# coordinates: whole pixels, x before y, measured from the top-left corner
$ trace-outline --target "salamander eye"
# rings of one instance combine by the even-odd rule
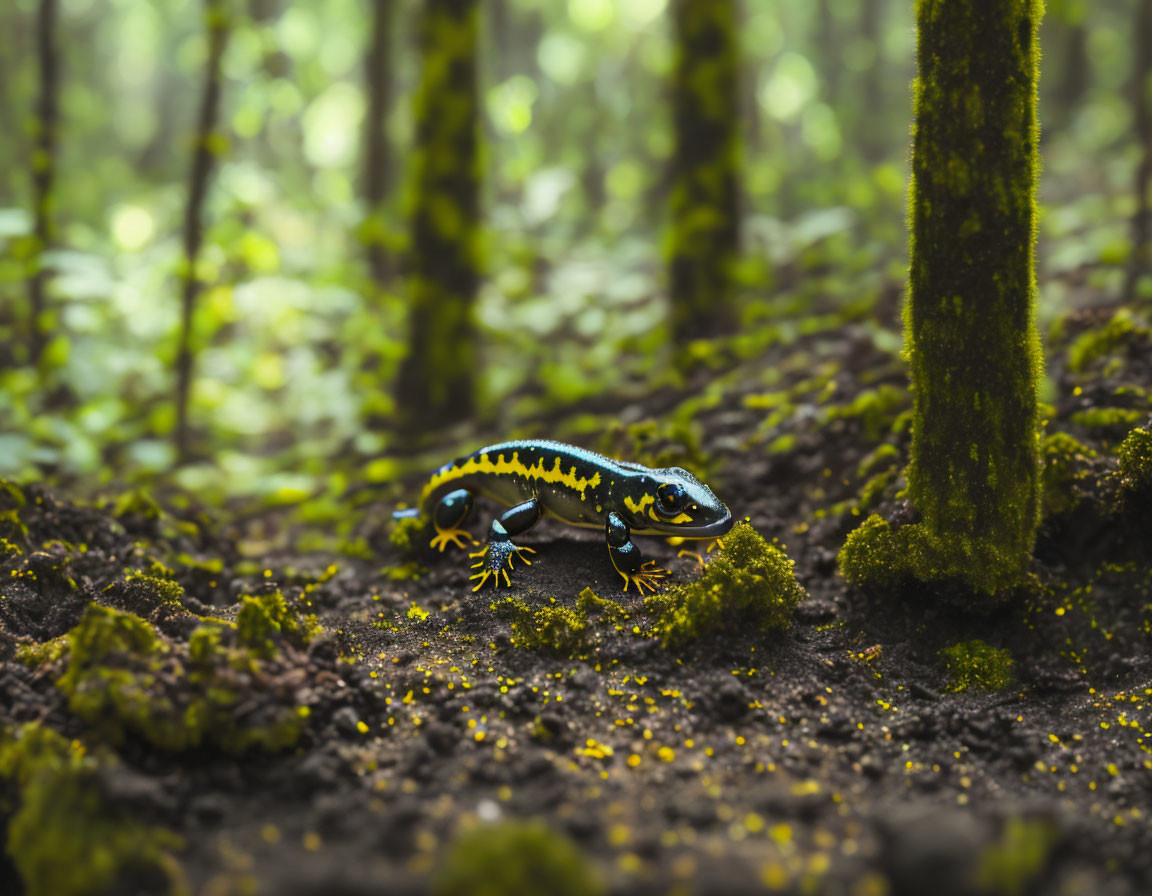
[[[665,483],[657,488],[657,507],[660,513],[667,516],[677,515],[682,509],[687,499],[684,490],[678,483]]]

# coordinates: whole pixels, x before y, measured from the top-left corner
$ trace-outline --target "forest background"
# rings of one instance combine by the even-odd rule
[[[418,195],[412,183],[419,60],[417,3],[252,0],[241,5],[180,0],[17,0],[0,11],[5,38],[0,53],[0,400],[0,476],[52,476],[88,487],[157,481],[217,502],[229,497],[285,505],[317,493],[340,494],[357,481],[384,482],[427,458],[402,456],[393,385],[405,349],[409,285],[403,270]],[[561,414],[573,441],[603,429],[603,418],[585,415],[685,381],[668,315],[667,284],[674,36],[666,0],[492,0],[481,5],[478,86],[481,109],[482,280],[476,300],[475,415],[485,434],[555,436],[550,420]],[[739,28],[742,255],[733,272],[739,296],[739,353],[849,318],[870,320],[876,344],[899,351],[895,322],[871,311],[881,293],[903,283],[907,265],[906,198],[915,38],[912,3],[893,0],[745,3]],[[1042,331],[1069,307],[1118,297],[1133,283],[1133,229],[1141,157],[1145,16],[1136,24],[1135,2],[1052,0],[1043,24],[1040,118],[1043,125],[1038,308]],[[198,145],[210,149],[196,271],[200,286],[185,338],[194,363],[183,459],[177,446],[182,280],[187,269],[187,215]],[[49,73],[57,98],[49,240],[37,238],[36,192],[46,55],[39,39],[45,6],[55,7]],[[197,131],[213,53],[205,9],[222,14],[218,123],[207,141]],[[47,295],[37,317],[28,294],[35,279]],[[722,367],[705,340],[688,352]],[[430,446],[439,463],[449,440]]]

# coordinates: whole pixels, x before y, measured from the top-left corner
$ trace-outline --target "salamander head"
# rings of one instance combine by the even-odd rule
[[[729,531],[733,524],[732,515],[726,506],[718,500],[709,488],[684,469],[674,467],[651,471],[652,484],[651,503],[646,509],[647,521],[655,531],[688,538],[709,538],[720,537]]]

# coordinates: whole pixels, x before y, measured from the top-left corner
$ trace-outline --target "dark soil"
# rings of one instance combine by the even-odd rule
[[[1077,486],[1084,493],[1042,529],[1033,589],[992,610],[958,606],[925,588],[894,596],[852,591],[836,573],[835,556],[845,537],[872,509],[899,520],[909,401],[896,349],[868,321],[776,343],[759,359],[718,374],[698,393],[622,409],[616,419],[656,418],[640,453],[679,450],[658,425],[685,408],[715,491],[763,534],[783,541],[809,594],[788,630],[765,636],[726,632],[673,654],[648,632],[652,620],[635,593],[622,594],[600,535],[544,523],[522,540],[538,552],[510,589],[531,606],[574,605],[582,588],[622,601],[631,616],[622,625],[601,621],[574,658],[516,648],[489,592],[473,595],[462,553],[399,555],[379,524],[366,520],[362,532],[382,554],[372,560],[310,556],[240,556],[241,531],[141,512],[74,504],[32,485],[20,514],[28,550],[0,566],[1,723],[41,722],[75,738],[95,737],[68,709],[54,682],[59,669],[16,662],[12,647],[65,635],[93,600],[150,616],[167,639],[186,640],[197,615],[233,616],[238,595],[277,586],[318,614],[326,632],[305,650],[283,646],[279,673],[295,702],[311,707],[310,723],[293,751],[235,758],[205,749],[172,755],[132,739],[117,748],[123,763],[104,788],[107,800],[184,837],[180,864],[194,893],[361,894],[424,892],[448,842],[470,822],[537,816],[576,841],[617,893],[1027,893],[1146,894],[1152,875],[1152,579],[1140,509],[1115,496],[1110,448],[1126,430],[1092,430],[1071,421],[1078,409],[1117,406],[1120,386],[1147,387],[1149,347],[1122,347],[1081,375],[1065,371],[1062,350],[1105,312],[1070,321],[1049,365],[1057,390],[1049,431],[1069,431],[1101,453]],[[1003,691],[953,693],[939,650],[975,638],[1012,651],[1016,681]],[[154,560],[168,564],[186,591],[182,612],[132,606],[120,579]],[[641,547],[682,582],[699,574],[697,563],[656,539]],[[882,443],[896,447],[891,459],[860,469]],[[21,892],[12,864],[0,870],[4,892]],[[414,559],[427,572],[407,579],[402,565]],[[472,529],[481,534],[492,508],[483,508]]]

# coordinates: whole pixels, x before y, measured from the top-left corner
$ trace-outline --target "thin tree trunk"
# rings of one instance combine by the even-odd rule
[[[697,338],[715,336],[731,329],[737,320],[731,271],[740,249],[739,192],[740,144],[738,23],[735,0],[675,0],[671,7],[676,37],[676,58],[673,77],[673,113],[675,140],[670,198],[669,271],[673,339],[680,349]]]
[[[177,362],[175,446],[179,463],[185,461],[189,455],[188,410],[194,363],[192,336],[194,310],[200,287],[197,266],[204,233],[203,206],[221,144],[215,131],[219,112],[221,89],[221,64],[229,30],[229,24],[224,0],[204,0],[205,25],[208,39],[208,56],[205,66],[204,81],[189,177],[189,187],[182,234],[183,256],[181,275],[182,291],[182,313]]]
[[[36,110],[34,147],[31,163],[35,250],[34,270],[28,283],[30,320],[29,339],[29,360],[34,365],[38,364],[48,340],[45,319],[47,308],[47,285],[50,274],[43,263],[43,255],[51,246],[55,238],[53,210],[57,134],[59,121],[58,88],[59,77],[58,58],[55,36],[58,16],[58,0],[40,0],[36,34],[39,65],[40,89]]]
[[[1133,299],[1140,278],[1149,268],[1149,233],[1152,216],[1149,200],[1149,187],[1152,180],[1152,98],[1149,87],[1152,76],[1152,0],[1140,0],[1135,31],[1135,57],[1132,84],[1132,97],[1134,105],[1134,127],[1141,149],[1141,154],[1135,177],[1137,208],[1132,221],[1132,250],[1123,291],[1123,300]]]
[[[883,160],[885,156],[888,120],[885,115],[884,89],[888,72],[883,59],[883,19],[882,0],[860,0],[860,27],[862,35],[871,43],[874,49],[873,65],[863,74],[861,87],[862,101],[861,109],[853,113],[860,130],[859,136],[862,155],[869,162],[875,164]]]
[[[838,39],[838,30],[831,6],[833,0],[819,0],[817,12],[817,33],[819,46],[820,76],[824,83],[823,95],[827,103],[835,109],[839,99],[841,60],[842,48]]]
[[[393,274],[393,260],[385,242],[384,222],[385,204],[391,193],[393,184],[392,170],[393,160],[386,126],[391,103],[392,81],[392,61],[391,44],[393,0],[372,0],[372,36],[365,64],[365,78],[368,101],[363,179],[363,186],[369,225],[363,230],[371,276],[378,287],[385,286]]]
[[[419,29],[423,54],[421,83],[414,102],[415,133],[412,172],[414,205],[411,217],[408,280],[409,352],[401,363],[394,383],[396,432],[411,443],[430,430],[440,429],[470,418],[475,410],[476,353],[473,308],[483,261],[480,240],[481,211],[480,100],[478,81],[478,0],[424,0]]]

